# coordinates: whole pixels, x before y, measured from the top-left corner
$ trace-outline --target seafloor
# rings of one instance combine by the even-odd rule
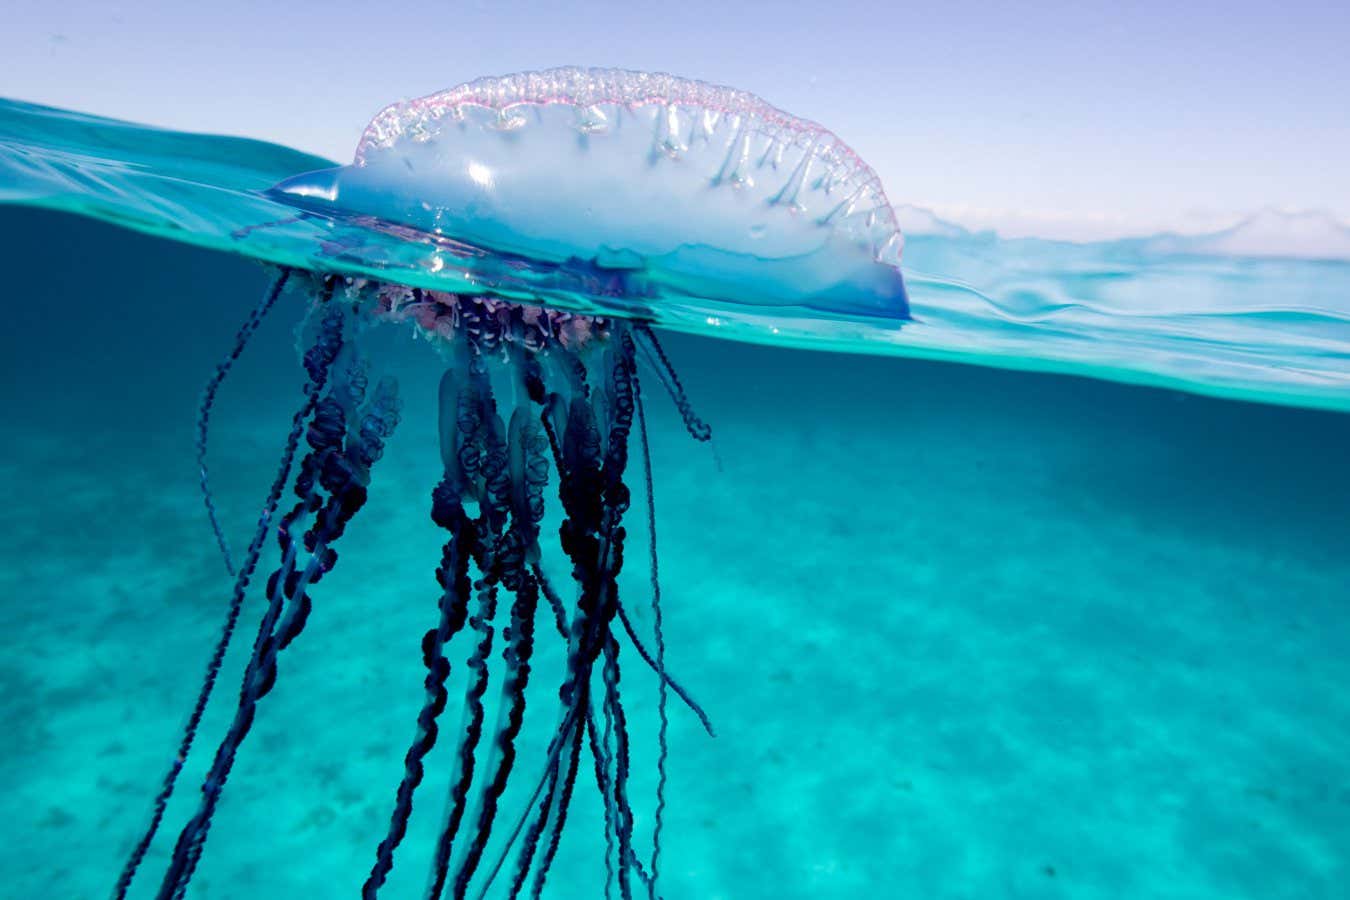
[[[650,401],[669,667],[705,705],[719,732],[709,740],[684,708],[674,706],[662,894],[665,898],[1341,898],[1350,879],[1350,520],[1350,417],[1085,380],[915,361],[790,351],[669,335],[665,341],[700,412],[715,428],[715,453],[689,440],[664,396]],[[0,896],[63,899],[107,896],[169,761],[230,590],[200,503],[192,445],[198,391],[267,281],[259,266],[53,213],[0,209],[5,324],[0,327],[0,494],[4,525],[0,554]],[[439,537],[427,514],[438,463],[434,437],[435,356],[392,328],[372,350],[403,379],[407,413],[301,637],[281,658],[281,674],[228,786],[192,897],[354,897],[383,831],[421,695],[420,634],[434,623]],[[268,322],[220,396],[211,459],[224,521],[237,546],[246,542],[302,383],[292,342],[301,303],[289,297]],[[583,778],[548,896],[602,897],[604,845],[594,783]],[[437,752],[386,896],[419,896],[450,770],[448,747]],[[655,685],[650,673],[630,665],[623,681],[639,754],[633,791],[641,840],[650,834]],[[543,640],[530,707],[538,722],[553,723],[562,654]],[[647,629],[644,555],[636,542],[624,578],[627,602]],[[187,806],[179,802],[137,888],[146,896]],[[197,750],[208,757],[224,720],[216,703]],[[532,783],[543,738],[537,729],[520,771]],[[228,703],[238,682],[237,651],[218,695]],[[191,799],[201,764],[185,776],[180,794]],[[645,534],[640,505],[631,516],[635,542]]]

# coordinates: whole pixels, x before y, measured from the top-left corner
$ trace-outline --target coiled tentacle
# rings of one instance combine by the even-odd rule
[[[708,442],[712,436],[711,429],[695,412],[677,372],[654,333],[645,323],[634,326],[634,330],[644,341],[643,349],[662,383],[675,403],[690,436],[700,442]]]
[[[422,637],[422,654],[427,673],[424,680],[425,699],[417,719],[417,733],[404,758],[404,774],[398,787],[388,832],[377,849],[376,861],[362,889],[362,898],[373,899],[392,869],[394,852],[405,836],[413,805],[413,796],[423,777],[423,759],[436,743],[439,731],[437,721],[448,699],[446,685],[451,669],[445,653],[446,644],[462,629],[467,619],[471,587],[469,569],[478,538],[477,528],[463,507],[464,475],[459,451],[458,408],[465,400],[454,393],[465,372],[451,369],[441,383],[441,435],[445,473],[433,494],[432,520],[449,534],[443,547],[441,564],[436,573],[440,589],[438,624]]]
[[[321,384],[314,382],[312,378],[304,387],[305,401],[293,416],[291,430],[284,444],[277,472],[263,506],[254,535],[246,552],[244,564],[237,574],[224,625],[211,655],[203,681],[174,758],[154,802],[151,821],[124,865],[113,891],[114,900],[123,900],[162,822],[169,799],[192,747],[239,619],[248,585],[256,568],[272,520],[284,491],[305,426],[317,403]],[[199,424],[200,452],[204,455],[207,416],[214,391],[209,391]],[[262,306],[270,308],[290,272],[284,269]],[[319,302],[324,303],[331,297],[333,286],[330,280],[325,286]],[[249,320],[262,318],[256,309]]]
[[[400,417],[394,382],[374,382],[343,328],[350,314],[372,299],[378,316],[413,319],[429,333],[450,338],[450,364],[441,382],[439,436],[443,475],[433,491],[432,520],[446,533],[436,577],[439,588],[434,626],[421,637],[422,698],[386,830],[361,893],[372,900],[386,883],[409,825],[428,754],[445,732],[441,717],[450,702],[451,642],[467,634],[461,708],[446,810],[432,853],[427,898],[484,896],[511,856],[509,896],[543,893],[569,817],[583,744],[589,742],[598,790],[605,805],[607,889],[628,900],[637,888],[656,900],[669,749],[667,697],[679,696],[712,735],[709,717],[666,668],[651,461],[636,362],[640,350],[671,393],[692,436],[707,441],[711,431],[693,412],[677,374],[650,329],[569,313],[553,313],[489,297],[469,297],[348,280],[343,303],[330,303],[337,280],[323,279],[318,334],[304,359],[308,382],[253,541],[238,574],[226,627],[146,834],[133,852],[114,895],[120,900],[150,845],[201,718],[267,535],[275,533],[281,559],[266,583],[264,607],[232,720],[212,760],[196,810],[179,834],[157,896],[162,900],[183,898],[200,859],[221,793],[261,702],[276,684],[278,655],[300,636],[314,610],[311,590],[337,562],[334,546],[366,499],[370,473]],[[538,780],[490,866],[483,863],[509,782],[520,765],[516,744],[525,723],[540,595],[567,650],[555,726]],[[650,872],[634,848],[634,813],[630,796],[630,728],[621,693],[619,626],[659,682],[658,783]],[[627,535],[629,441],[636,425],[642,441],[656,652],[641,641],[618,593]],[[565,601],[545,575],[540,533],[551,461],[562,511],[557,542],[570,567],[575,596]],[[205,440],[212,400],[224,375],[281,291],[286,272],[240,330],[235,349],[208,385],[198,431],[203,488]],[[294,505],[272,526],[302,438],[309,445],[293,480]],[[489,739],[484,739],[487,693],[495,679],[497,719]],[[213,526],[228,566],[230,556],[217,522]],[[509,609],[509,621],[498,624],[498,608]]]
[[[381,389],[355,425],[350,427],[334,386],[320,399],[343,343],[343,309],[334,303],[324,313],[318,339],[306,354],[308,408],[313,410],[305,436],[310,449],[301,464],[293,490],[299,499],[294,508],[283,517],[277,534],[283,560],[266,585],[268,601],[245,673],[237,710],[203,783],[203,795],[196,812],[181,831],[158,894],[161,900],[183,897],[199,861],[221,793],[235,761],[239,748],[251,728],[258,702],[274,687],[277,671],[277,653],[301,632],[309,612],[308,589],[334,566],[337,556],[329,545],[341,536],[347,523],[365,502],[369,463],[381,457],[384,442],[397,424],[398,406],[392,383]],[[297,539],[295,529],[307,518],[312,525]]]

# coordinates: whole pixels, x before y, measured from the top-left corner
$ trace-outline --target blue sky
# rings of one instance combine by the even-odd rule
[[[1157,2],[1121,3],[816,2],[807,4],[690,0],[556,4],[505,2],[241,2],[217,3],[5,0],[0,16],[0,94],[162,125],[267,138],[346,161],[369,115],[392,100],[423,94],[483,75],[568,64],[654,69],[736,85],[834,129],[878,169],[893,201],[924,206],[968,225],[1081,238],[1223,223],[1265,207],[1322,211],[1350,223],[1350,3]]]

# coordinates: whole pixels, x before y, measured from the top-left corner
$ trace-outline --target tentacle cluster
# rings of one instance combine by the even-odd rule
[[[278,475],[238,576],[226,628],[150,826],[119,880],[116,897],[123,897],[163,816],[165,803],[189,750],[302,438],[308,446],[291,486],[297,500],[274,527],[280,561],[266,582],[265,604],[233,719],[213,758],[197,810],[181,831],[159,890],[161,900],[182,897],[197,866],[221,792],[263,697],[276,684],[278,654],[300,636],[313,610],[312,589],[338,561],[334,546],[365,501],[371,470],[398,421],[399,405],[392,380],[372,386],[365,363],[350,347],[352,315],[409,320],[442,343],[447,361],[439,392],[440,479],[432,491],[431,519],[445,534],[436,579],[435,620],[420,640],[424,693],[389,817],[361,896],[370,900],[385,886],[406,835],[428,755],[437,743],[455,682],[461,711],[446,809],[431,854],[427,898],[481,896],[500,875],[511,896],[542,894],[561,841],[586,744],[605,811],[607,894],[629,899],[639,890],[655,900],[665,785],[667,691],[686,702],[711,734],[709,718],[667,671],[658,605],[655,656],[642,644],[619,598],[618,579],[625,558],[629,444],[635,426],[642,436],[653,602],[659,605],[650,468],[637,371],[638,350],[659,361],[658,376],[671,388],[692,435],[707,438],[659,344],[646,327],[481,298],[348,280],[337,300],[334,279],[317,279],[317,334],[304,358],[308,380]],[[518,757],[536,641],[535,621],[541,596],[568,656],[557,683],[557,720],[533,792],[502,826],[510,829],[493,856],[486,855]],[[659,783],[650,870],[636,853],[630,788],[631,738],[621,691],[623,656],[616,621],[660,683]],[[562,515],[557,544],[569,567],[574,596],[568,600],[546,576],[542,533],[552,468]],[[462,671],[453,671],[449,647],[463,642]]]
[[[593,720],[591,674],[606,646],[604,691],[600,705],[621,755],[596,745],[597,779],[605,798],[614,839],[627,848],[632,842],[625,761],[611,778],[609,760],[627,756],[627,738],[619,703],[617,644],[609,630],[619,605],[615,580],[622,564],[623,517],[630,499],[623,477],[636,388],[634,346],[626,330],[612,323],[524,307],[489,298],[472,298],[380,286],[373,290],[379,315],[412,318],[429,334],[446,339],[451,362],[441,384],[441,447],[444,476],[433,493],[433,520],[448,533],[442,555],[440,623],[423,637],[426,694],[385,839],[380,844],[363,896],[374,897],[392,869],[394,851],[404,837],[424,759],[439,734],[436,721],[446,704],[446,643],[467,628],[475,648],[466,665],[463,730],[459,737],[448,809],[434,850],[428,897],[466,897],[479,870],[517,754],[515,745],[524,720],[536,610],[542,592],[550,599],[557,629],[569,642],[568,668],[558,693],[562,703],[541,786],[512,836],[517,846],[511,893],[518,896],[529,880],[532,894],[542,891],[559,842],[576,778],[582,739]],[[558,473],[558,492],[565,516],[558,534],[579,592],[571,612],[543,576],[539,541],[551,456]],[[499,689],[497,732],[485,750],[480,748],[499,593],[511,596],[509,620],[503,627],[501,657],[505,674]],[[500,858],[483,879],[483,889],[503,868]]]
[[[266,605],[246,668],[235,713],[204,780],[197,809],[179,833],[157,894],[160,900],[183,897],[199,862],[220,797],[240,747],[250,731],[258,703],[276,684],[278,654],[301,633],[311,610],[310,590],[334,565],[338,556],[332,547],[365,500],[370,471],[398,422],[399,408],[395,383],[383,380],[368,399],[363,365],[354,360],[345,370],[338,364],[348,340],[343,333],[347,314],[341,304],[331,302],[334,284],[328,279],[319,285],[317,335],[302,360],[307,375],[302,406],[295,413],[280,465],[244,562],[237,574],[229,612],[179,748],[156,802],[150,825],[131,854],[114,889],[114,897],[124,897],[162,821],[165,807],[188,755],[239,617],[245,594],[266,542],[302,436],[309,448],[300,465],[291,489],[298,500],[274,528],[281,561],[266,582]]]

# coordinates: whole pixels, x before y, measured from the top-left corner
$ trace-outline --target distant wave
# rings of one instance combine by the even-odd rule
[[[1150,239],[1152,248],[1160,252],[1195,253],[1213,255],[1258,258],[1285,258],[1311,260],[1350,260],[1350,228],[1326,211],[1304,211],[1294,212],[1265,208],[1229,228],[1207,234],[1195,235],[1163,234]]]
[[[962,238],[983,234],[1014,240],[1035,240],[1053,243],[1106,245],[1128,243],[1158,254],[1182,254],[1261,259],[1285,259],[1350,261],[1350,227],[1325,210],[1286,210],[1270,207],[1259,210],[1226,227],[1209,231],[1187,232],[1179,229],[1159,232],[1122,235],[1110,240],[1068,240],[1031,235],[1007,238],[999,234],[999,229],[972,229],[919,206],[903,205],[897,207],[897,218],[905,235]]]

